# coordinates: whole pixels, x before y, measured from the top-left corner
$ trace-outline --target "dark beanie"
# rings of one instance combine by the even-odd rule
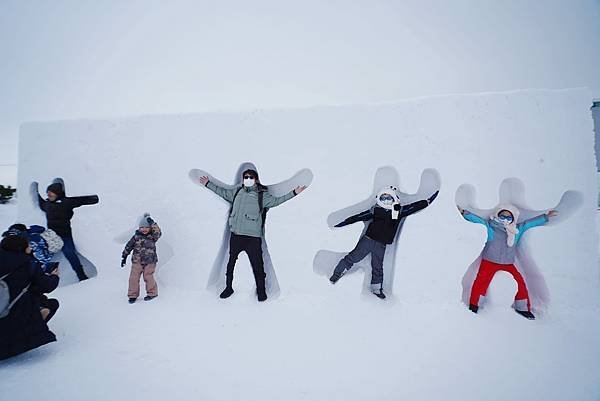
[[[51,192],[59,196],[63,195],[63,188],[61,184],[59,183],[53,183],[47,187],[47,192]]]
[[[1,248],[7,251],[13,252],[17,252],[21,253],[25,251],[29,245],[28,241],[24,237],[15,235],[11,235],[2,239],[0,243]]]

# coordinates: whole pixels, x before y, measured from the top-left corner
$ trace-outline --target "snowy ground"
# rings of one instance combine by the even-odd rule
[[[355,274],[334,288],[322,279],[321,295],[303,293],[292,287],[285,288],[280,299],[264,304],[248,302],[248,290],[223,303],[208,292],[163,289],[159,298],[151,303],[127,304],[124,295],[127,272],[123,272],[114,279],[99,278],[77,285],[59,288],[54,294],[61,302],[61,309],[50,325],[59,341],[0,364],[2,393],[12,400],[153,400],[157,399],[192,400],[436,400],[598,400],[600,396],[600,370],[588,368],[597,365],[600,358],[600,321],[598,308],[570,309],[548,313],[541,319],[531,322],[519,317],[505,305],[492,306],[477,317],[467,311],[457,297],[442,306],[429,302],[384,304],[355,297],[362,278]],[[5,227],[15,220],[16,205],[0,206],[0,226]],[[509,288],[512,284],[507,276],[496,278]]]

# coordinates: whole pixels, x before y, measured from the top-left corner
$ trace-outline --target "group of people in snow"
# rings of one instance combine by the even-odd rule
[[[48,328],[47,323],[58,310],[58,301],[47,297],[59,284],[58,262],[53,262],[53,255],[62,250],[80,281],[89,279],[75,249],[71,226],[71,220],[77,207],[99,203],[99,196],[66,197],[63,181],[56,181],[47,188],[45,199],[39,195],[37,183],[33,184],[39,207],[46,214],[47,228],[14,224],[5,232],[0,247],[0,282],[6,289],[6,302],[0,301],[0,359],[4,359],[56,340],[55,336]],[[300,186],[281,196],[273,196],[261,182],[255,169],[246,169],[242,174],[241,185],[228,188],[219,185],[206,175],[199,178],[198,182],[229,203],[228,226],[230,231],[228,259],[225,276],[225,287],[219,295],[223,300],[234,293],[233,283],[235,265],[240,252],[247,252],[256,284],[257,299],[262,302],[267,299],[262,243],[267,210],[280,205],[303,192],[308,187]],[[525,280],[515,266],[515,251],[523,235],[528,229],[545,224],[559,212],[554,210],[519,223],[519,209],[510,204],[499,206],[490,217],[478,216],[470,211],[458,208],[466,220],[484,225],[487,229],[487,241],[482,253],[482,259],[471,292],[469,308],[474,313],[478,312],[480,300],[484,296],[495,273],[502,270],[512,274],[518,285],[514,307],[517,312],[528,319],[534,319]],[[403,219],[428,207],[439,196],[437,190],[427,198],[408,204],[401,204],[395,187],[385,187],[378,192],[374,206],[335,225],[341,227],[358,222],[368,222],[368,226],[355,247],[333,269],[330,280],[334,285],[354,264],[371,255],[371,292],[379,298],[385,299],[383,263],[386,247],[394,242]],[[128,289],[128,302],[134,304],[140,295],[140,278],[143,277],[146,287],[145,302],[158,297],[158,287],[154,276],[158,259],[156,244],[162,233],[156,221],[147,213],[140,218],[137,230],[123,249],[121,267],[126,266],[128,255],[133,254]]]

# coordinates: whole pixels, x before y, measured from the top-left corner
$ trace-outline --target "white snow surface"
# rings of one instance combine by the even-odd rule
[[[62,286],[53,293],[62,306],[50,325],[59,341],[0,364],[1,399],[20,400],[344,400],[597,400],[600,396],[600,327],[596,170],[589,92],[581,89],[558,91],[529,91],[425,98],[384,104],[189,115],[147,116],[117,120],[28,123],[20,129],[19,190],[26,193],[31,181],[39,181],[42,189],[55,177],[63,177],[70,195],[99,194],[101,204],[78,209],[73,220],[76,245],[97,268],[99,276],[79,284]],[[507,274],[499,273],[491,285],[492,301],[476,316],[461,303],[461,279],[484,245],[485,228],[464,221],[456,209],[455,193],[463,183],[477,190],[477,205],[486,210],[497,205],[499,184],[510,176],[522,181],[531,210],[544,210],[557,204],[565,190],[577,191],[583,199],[579,209],[558,224],[528,231],[528,253],[543,273],[551,302],[536,321],[527,321],[509,309],[517,286]],[[393,298],[383,301],[360,293],[362,274],[346,275],[334,286],[313,270],[313,259],[319,250],[351,251],[363,230],[360,224],[331,231],[327,216],[372,195],[375,171],[388,165],[398,170],[401,193],[416,194],[422,171],[431,168],[440,173],[441,194],[429,208],[407,219],[397,240]],[[269,212],[266,235],[281,294],[265,303],[256,302],[251,271],[245,255],[237,261],[234,296],[223,302],[205,288],[222,243],[228,204],[188,179],[188,171],[198,167],[231,184],[241,163],[254,162],[265,183],[283,182],[307,167],[315,177],[306,192]],[[158,272],[159,296],[155,301],[126,304],[127,269],[120,269],[121,238],[144,211],[150,212],[163,228]],[[17,220],[12,205],[0,207],[0,223],[44,223],[43,216],[26,196],[20,196]]]

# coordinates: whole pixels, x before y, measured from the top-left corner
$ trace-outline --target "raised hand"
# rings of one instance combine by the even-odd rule
[[[199,181],[202,185],[206,186],[209,181],[209,177],[207,176],[203,176],[199,178]]]
[[[308,186],[299,186],[294,189],[294,193],[297,195],[304,191],[307,187]]]
[[[461,215],[464,215],[465,214],[465,210],[463,209],[459,206],[457,206],[457,208]]]

